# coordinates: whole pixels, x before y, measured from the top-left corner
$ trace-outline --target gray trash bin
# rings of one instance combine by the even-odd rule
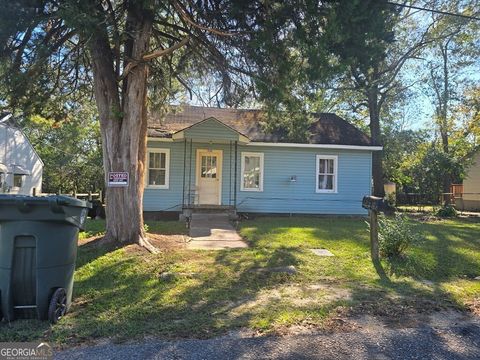
[[[0,195],[0,291],[1,311],[0,316],[11,322],[15,317],[48,319],[54,324],[65,314],[71,304],[78,236],[79,230],[83,230],[90,205],[84,201],[64,196],[33,197],[29,196]]]

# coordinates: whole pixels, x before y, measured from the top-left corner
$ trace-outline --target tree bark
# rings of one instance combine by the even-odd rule
[[[368,96],[368,103],[370,123],[369,125],[371,137],[372,145],[377,146],[382,146],[380,123],[380,112],[378,88],[375,84],[368,91],[367,98]],[[384,197],[385,195],[384,189],[383,168],[382,160],[383,156],[383,151],[374,151],[372,154],[372,167],[373,189],[373,196]]]
[[[148,66],[146,62],[141,62],[130,71],[123,80],[121,94],[115,71],[114,61],[106,29],[102,27],[90,41],[89,45],[93,67],[95,95],[97,105],[99,112],[103,145],[103,160],[106,176],[113,171],[125,171],[129,173],[129,182],[127,187],[106,187],[106,232],[105,239],[125,244],[130,243],[137,243],[152,251],[156,250],[147,240],[143,225],[143,199],[147,128],[146,105]],[[128,11],[127,19],[130,30],[130,37],[125,48],[128,52],[126,59],[140,59],[148,51],[152,27],[152,15],[146,10],[141,8],[141,2],[131,2]]]

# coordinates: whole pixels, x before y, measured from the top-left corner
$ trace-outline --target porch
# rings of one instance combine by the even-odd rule
[[[184,139],[184,152],[182,190],[182,209],[221,210],[234,210],[237,204],[238,164],[238,143],[235,141],[231,141],[227,144],[216,141],[212,141],[207,144],[201,142],[197,142],[193,139]]]
[[[148,156],[147,160],[149,165],[146,178],[146,189],[169,190],[163,193],[170,202],[177,204],[171,207],[187,216],[195,211],[210,212],[235,212],[237,205],[237,193],[240,188],[239,176],[240,178],[240,155],[239,146],[248,143],[249,139],[235,130],[213,118],[209,118],[189,127],[172,134],[171,137],[149,142]]]

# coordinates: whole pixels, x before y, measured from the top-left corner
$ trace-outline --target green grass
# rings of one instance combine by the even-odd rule
[[[372,313],[376,315],[393,315],[397,318],[406,313],[414,313],[449,307],[465,309],[479,299],[480,282],[472,279],[480,274],[480,223],[460,219],[429,223],[414,222],[417,231],[422,233],[424,240],[409,250],[405,259],[401,262],[384,264],[391,281],[381,281],[370,261],[367,227],[363,219],[292,218],[263,218],[241,222],[240,233],[250,241],[251,248],[220,251],[169,250],[155,255],[139,251],[133,246],[118,248],[86,244],[80,247],[75,278],[74,303],[68,316],[54,327],[40,321],[22,320],[0,326],[0,341],[22,341],[42,339],[61,345],[71,345],[96,338],[109,337],[119,341],[147,336],[171,337],[209,337],[224,333],[229,330],[243,327],[266,333],[282,331],[292,325],[325,326],[328,319],[342,313]],[[175,222],[149,223],[149,232],[184,233],[183,223]],[[299,272],[295,275],[257,272],[255,268],[283,266],[294,265]],[[336,257],[320,258],[311,253],[310,248],[328,248]],[[100,223],[89,223],[89,232],[101,231]],[[165,271],[176,275],[165,281],[160,276]]]
[[[79,239],[84,239],[89,238],[95,236],[103,235],[105,231],[105,220],[95,220],[87,219],[85,227],[85,231],[80,233],[79,235]]]

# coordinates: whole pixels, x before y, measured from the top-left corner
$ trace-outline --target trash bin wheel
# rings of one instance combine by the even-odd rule
[[[48,318],[51,323],[55,324],[65,315],[67,308],[67,296],[66,292],[64,288],[56,289],[51,298],[49,305],[48,314]]]

